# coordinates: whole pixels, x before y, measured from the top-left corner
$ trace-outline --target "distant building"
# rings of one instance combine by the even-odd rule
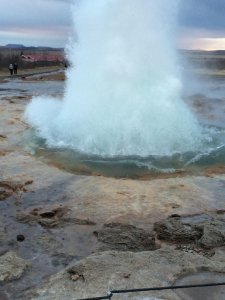
[[[21,59],[26,62],[39,62],[43,61],[52,62],[64,62],[65,59],[63,55],[58,53],[57,54],[43,53],[37,53],[33,54],[23,54],[21,55]]]

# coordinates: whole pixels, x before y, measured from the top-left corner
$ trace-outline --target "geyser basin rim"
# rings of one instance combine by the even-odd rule
[[[131,177],[138,173],[140,177],[146,171],[152,173],[165,173],[169,174],[177,172],[188,172],[188,170],[196,172],[192,167],[198,167],[199,171],[203,168],[224,163],[225,151],[225,145],[215,146],[207,149],[203,152],[199,153],[192,152],[180,153],[174,153],[174,155],[164,156],[157,155],[155,156],[142,157],[138,156],[116,157],[105,157],[85,154],[71,149],[60,147],[48,148],[43,138],[38,138],[35,134],[33,130],[28,130],[24,138],[24,144],[26,144],[26,149],[30,152],[47,160],[47,161],[62,167],[67,170],[77,173],[82,173],[87,167],[87,173],[91,174],[96,172],[103,175],[109,176],[122,177],[124,176]],[[224,134],[221,138],[224,139]],[[80,171],[80,166],[83,166]]]

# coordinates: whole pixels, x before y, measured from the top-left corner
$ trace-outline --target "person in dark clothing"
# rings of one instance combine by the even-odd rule
[[[14,75],[17,75],[17,71],[18,67],[17,63],[14,63],[13,66]]]
[[[10,64],[9,67],[10,75],[13,75],[13,71],[14,69],[13,64]]]

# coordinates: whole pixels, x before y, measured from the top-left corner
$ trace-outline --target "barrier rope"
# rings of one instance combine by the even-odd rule
[[[116,294],[132,293],[139,292],[154,291],[173,290],[180,289],[199,288],[209,287],[224,286],[225,284],[225,282],[221,282],[223,283],[210,283],[206,284],[190,285],[184,285],[159,287],[147,288],[131,289],[113,290],[108,292],[106,296],[98,297],[85,298],[81,299],[76,299],[79,300],[95,300],[108,299],[112,299],[113,295]]]

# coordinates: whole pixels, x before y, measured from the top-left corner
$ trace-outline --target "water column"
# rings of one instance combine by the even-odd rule
[[[202,146],[202,129],[182,99],[182,87],[176,50],[176,21],[179,4],[179,0],[82,0],[75,3],[71,7],[73,15],[75,36],[68,46],[69,52],[69,57],[72,67],[68,70],[65,95],[63,101],[56,100],[46,97],[34,98],[27,108],[25,115],[28,122],[35,128],[38,135],[46,139],[48,147],[61,147],[73,149],[82,153],[107,157],[136,156],[145,157],[151,155],[169,155],[191,151],[198,151]]]

